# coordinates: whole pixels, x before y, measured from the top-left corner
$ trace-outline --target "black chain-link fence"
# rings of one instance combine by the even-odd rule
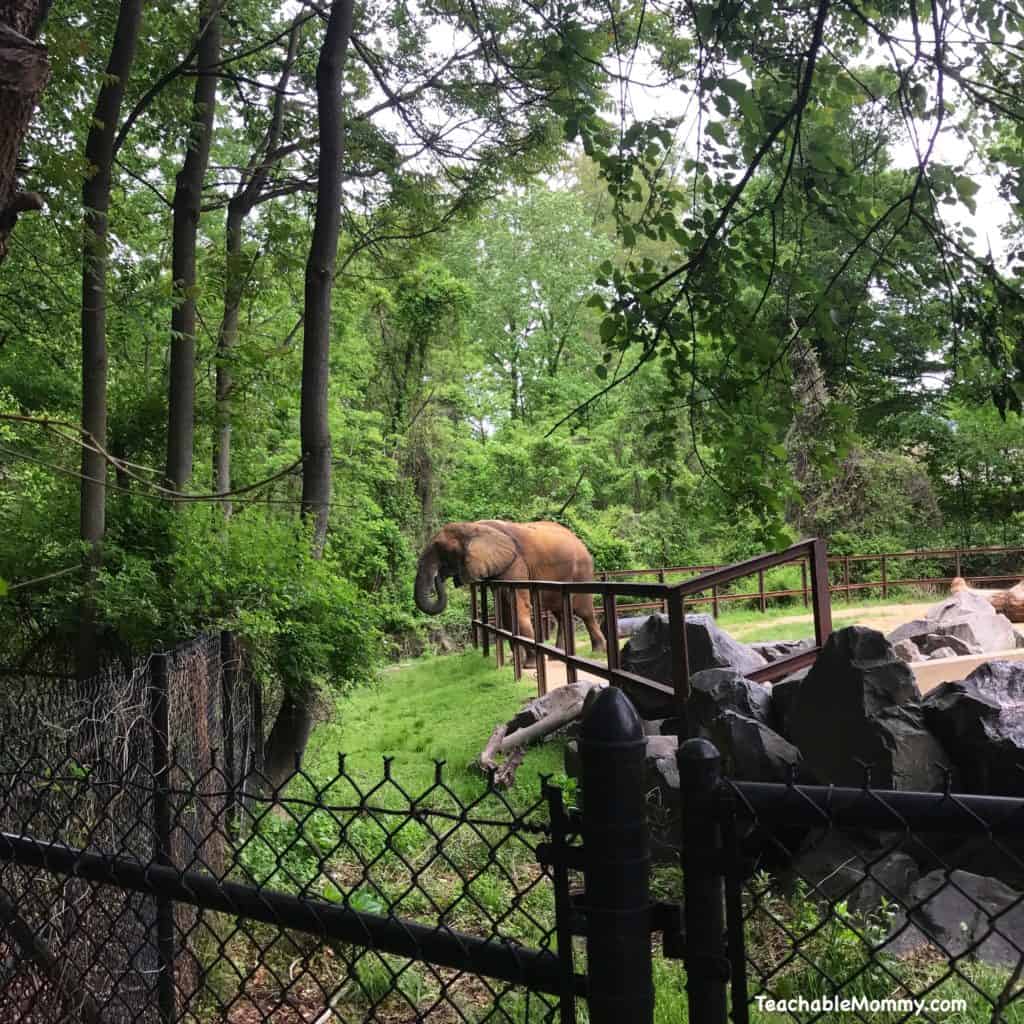
[[[99,674],[83,680],[53,669],[62,659],[46,655],[51,646],[42,643],[35,655],[9,659],[0,672],[0,831],[83,848],[104,848],[143,863],[158,859],[162,851],[154,826],[154,780],[172,788],[188,778],[195,795],[166,832],[166,849],[176,863],[218,862],[220,842],[213,819],[238,814],[247,779],[255,768],[262,728],[254,709],[253,690],[231,634],[199,638],[164,653],[110,662]],[[155,934],[160,908],[152,896],[104,886],[91,887],[80,878],[48,879],[22,866],[5,867],[0,913],[6,925],[4,937],[9,991],[23,990],[28,977],[11,967],[26,955],[24,941],[39,941],[33,969],[79,979],[84,990],[117,1003],[102,1019],[132,1019],[149,1004],[160,966]],[[0,1015],[0,1021],[62,1019],[44,999],[34,1018],[16,998]],[[177,924],[186,929],[196,917],[188,908],[178,908]],[[156,696],[166,718],[159,730],[153,717]],[[219,761],[216,781],[206,772],[215,750]],[[166,736],[172,737],[174,764],[168,767]],[[182,977],[186,979],[197,971],[184,967]]]
[[[553,841],[552,807],[560,807],[558,789],[517,810],[497,788],[483,780],[472,795],[449,784],[439,763],[432,783],[409,791],[388,763],[373,781],[340,765],[327,782],[298,771],[284,794],[267,792],[261,775],[238,802],[222,767],[212,762],[197,777],[173,759],[168,773],[135,765],[128,771],[108,759],[52,761],[39,756],[0,773],[0,910],[4,948],[0,953],[0,1022],[76,1020],[131,1022],[543,1021],[560,1019],[559,992],[576,990],[570,954],[567,973],[557,955],[553,871],[540,863],[538,848]],[[171,853],[165,857],[164,836],[169,829]]]
[[[689,949],[701,951],[690,963],[690,1020],[702,1024],[769,1019],[802,1021],[845,1019],[865,1021],[1019,1021],[1024,1013],[1024,799],[944,793],[915,793],[872,789],[867,772],[862,789],[717,780],[717,754],[706,740],[693,740],[679,751],[685,803],[683,860],[687,898],[692,890],[716,905],[691,936]]]

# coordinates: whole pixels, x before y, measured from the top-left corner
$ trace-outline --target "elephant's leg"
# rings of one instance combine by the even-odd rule
[[[592,594],[577,594],[574,599],[574,609],[577,615],[583,620],[591,640],[593,651],[602,651],[606,648],[605,638],[598,625]]]
[[[532,614],[530,595],[528,590],[517,590],[515,598],[518,621],[518,634],[532,640],[535,636]],[[535,656],[532,649],[524,649],[523,666],[528,667],[535,667]]]

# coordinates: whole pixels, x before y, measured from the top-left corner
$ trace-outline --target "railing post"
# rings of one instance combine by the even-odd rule
[[[564,588],[561,593],[561,617],[563,648],[564,653],[568,655],[575,655],[575,627],[572,600],[573,594]],[[576,683],[578,679],[576,666],[566,661],[566,684]]]
[[[618,631],[618,623],[617,600],[616,595],[610,590],[606,590],[602,596],[605,613],[605,627],[607,646],[607,663],[609,670],[616,670],[620,668],[620,653]],[[614,686],[620,685],[618,681],[612,678],[609,683]]]
[[[712,596],[713,616],[716,620],[719,616],[719,601],[718,586],[714,585],[712,588]]]
[[[958,578],[962,576],[962,568],[961,549],[957,548],[955,551],[955,574]]]
[[[688,715],[687,705],[689,696],[689,674],[688,657],[685,627],[685,609],[683,595],[677,590],[671,590],[667,596],[672,677],[672,681],[677,709],[681,725],[681,735],[686,738],[689,734]]]
[[[153,786],[153,826],[155,841],[154,862],[161,865],[172,866],[171,832],[172,820],[169,796],[170,778],[169,734],[169,691],[168,658],[167,654],[159,653],[152,656],[150,664],[149,711],[152,750],[151,763]],[[156,911],[157,953],[159,972],[156,980],[159,1016],[162,1024],[172,1024],[176,1019],[175,952],[174,903],[168,896],[157,895],[155,899]]]
[[[506,594],[500,585],[496,585],[494,591],[494,608],[495,626],[497,630],[505,629]],[[496,664],[499,669],[505,666],[504,636],[498,631],[495,635]]]
[[[660,584],[664,586],[666,582],[666,574],[664,569],[660,569],[658,572],[658,579]],[[663,594],[661,602],[661,609],[663,614],[667,614],[668,610],[667,600]]]
[[[534,624],[534,651],[538,688],[538,696],[544,696],[547,692],[546,669],[546,658],[540,647],[541,643],[546,641],[547,636],[546,631],[545,613],[541,612],[540,596],[535,584],[531,584],[530,591],[531,612]]]
[[[583,806],[581,828],[583,838],[589,1021],[593,1024],[652,1024],[654,1009],[649,912],[650,847],[645,802],[644,767],[646,744],[639,716],[622,690],[610,686],[599,693],[584,718],[579,741]]]
[[[513,587],[509,587],[511,630],[513,637],[518,637],[520,633],[518,590]],[[523,654],[522,645],[516,638],[510,641],[514,677],[517,682],[522,678],[523,662]]]
[[[721,776],[720,755],[714,745],[705,739],[688,739],[679,747],[677,757],[682,803],[682,833],[685,838],[681,852],[685,933],[685,960],[690,1021],[696,1024],[727,1024],[727,983],[731,975],[725,947],[725,920],[723,900],[723,873],[724,856],[720,827],[713,812],[713,796]]]
[[[882,594],[884,600],[888,598],[888,586],[887,559],[885,553],[881,557]]]
[[[825,541],[818,539],[812,543],[811,586],[811,593],[815,632],[815,641],[817,646],[822,647],[832,632],[828,555]]]
[[[487,595],[488,594],[487,584],[480,583],[480,617],[482,625],[482,637],[483,657],[488,658],[490,654],[490,627]]]
[[[760,611],[763,613],[767,610],[765,591],[765,577],[764,570],[758,570],[759,600]]]
[[[848,554],[843,556],[845,592],[847,602],[852,601],[850,571],[850,557]]]
[[[227,828],[233,832],[237,817],[238,788],[241,774],[236,763],[234,722],[235,718],[234,701],[238,678],[236,646],[232,632],[223,629],[220,634],[221,700],[221,712],[224,749],[224,780],[227,797],[225,811]]]
[[[471,612],[471,639],[472,645],[475,649],[479,647],[478,625],[477,626],[478,614],[478,603],[477,584],[472,582],[469,584]]]

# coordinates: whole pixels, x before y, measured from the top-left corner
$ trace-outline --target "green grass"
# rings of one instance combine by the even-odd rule
[[[272,871],[283,852],[288,872],[262,877],[268,884],[323,893],[326,897],[372,913],[393,913],[430,924],[440,919],[460,930],[486,936],[498,920],[500,934],[536,948],[554,923],[551,885],[541,880],[530,839],[509,841],[502,826],[475,828],[454,821],[439,832],[407,817],[353,812],[339,820],[315,810],[301,824],[268,818],[247,850],[250,865]],[[345,772],[364,792],[384,778],[383,757],[391,758],[390,777],[414,798],[434,785],[437,759],[447,761],[442,777],[454,796],[448,805],[453,811],[483,794],[486,784],[473,764],[495,724],[506,721],[536,689],[532,678],[515,683],[510,667],[497,671],[492,660],[472,651],[461,655],[424,658],[394,666],[369,685],[353,689],[336,700],[333,715],[314,731],[303,766],[309,780],[293,784],[292,796],[309,796],[311,789],[324,789],[328,800],[350,804],[357,792],[347,783],[330,785],[338,773],[338,752],[346,753]],[[851,920],[842,907],[821,909],[800,895],[783,895],[766,875],[758,879],[758,906],[770,908],[771,915],[755,911],[747,927],[747,955],[772,975],[766,993],[776,996],[836,995],[838,991],[823,980],[821,968],[840,981],[838,995],[886,996],[913,993],[967,998],[968,1012],[944,1017],[953,1024],[980,1024],[992,1017],[992,1006],[1009,974],[1004,970],[964,961],[951,978],[946,960],[870,962],[862,934],[872,938],[871,923]],[[334,958],[316,961],[317,975],[326,987],[347,986],[337,1008],[344,1019],[360,1019],[374,999],[390,991],[392,972],[399,974],[399,993],[388,996],[383,1008],[408,1013],[409,1004],[429,1008],[440,995],[438,976],[427,967],[392,956],[364,955],[354,970],[346,973],[345,958],[359,952],[350,946]],[[541,776],[562,772],[562,744],[556,741],[530,749],[506,798],[512,807],[523,811],[537,803]],[[665,959],[653,939],[657,1024],[681,1024],[687,1016],[686,973],[681,963]],[[467,1021],[486,1019],[492,1008],[486,987],[468,979],[452,993]],[[542,1000],[516,991],[503,996],[501,1006],[511,1021],[534,1024],[548,1018]],[[659,866],[652,875],[652,899],[678,899],[682,878],[677,866]],[[389,781],[369,801],[379,807],[407,808],[409,800]],[[508,818],[509,809],[489,796],[473,812],[476,817]],[[750,1018],[758,1024],[794,1019],[750,1005]],[[1024,1024],[1024,1000],[1007,1006],[1002,1019],[1010,1024]],[[793,959],[790,935],[799,935],[802,955]],[[577,969],[583,970],[582,940],[577,940]],[[296,955],[290,950],[279,966],[284,972]],[[756,972],[750,971],[750,994],[758,992]],[[577,1020],[588,1021],[585,1004],[581,1002]],[[874,923],[874,939],[885,934],[884,926]],[[428,804],[438,805],[436,789]]]
[[[313,732],[305,757],[306,772],[324,781],[337,773],[337,753],[346,754],[346,771],[363,778],[380,777],[383,756],[394,757],[393,772],[403,785],[425,787],[434,778],[435,760],[445,760],[444,776],[460,796],[478,792],[484,779],[474,764],[496,724],[509,720],[526,700],[536,695],[536,681],[525,675],[517,684],[510,666],[497,671],[493,660],[471,651],[456,655],[425,657],[390,667],[376,681],[354,689],[336,700],[336,714]],[[555,743],[531,748],[518,772],[511,799],[532,802],[540,792],[540,776],[562,772],[562,748]]]

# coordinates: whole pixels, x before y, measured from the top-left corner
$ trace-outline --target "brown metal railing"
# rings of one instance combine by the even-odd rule
[[[832,630],[826,544],[821,539],[810,539],[776,553],[764,555],[678,582],[635,582],[610,579],[579,582],[532,580],[487,581],[470,585],[473,642],[489,657],[492,638],[498,667],[505,665],[507,642],[516,678],[521,678],[525,654],[530,651],[535,656],[539,696],[547,692],[547,658],[565,663],[567,682],[576,682],[580,670],[618,686],[627,681],[673,696],[680,714],[684,716],[690,677],[684,625],[686,607],[707,600],[702,595],[736,579],[764,572],[778,566],[800,561],[809,567],[809,599],[813,610],[815,646],[795,656],[776,661],[748,675],[751,680],[766,681],[781,678],[813,662]],[[668,615],[671,650],[671,686],[621,669],[618,629],[620,597],[653,600],[653,607],[663,607]],[[601,596],[607,644],[605,663],[576,654],[572,595],[582,593]],[[565,650],[548,643],[540,595],[554,591],[561,595],[556,616],[560,624]],[[532,638],[519,629],[517,591],[529,590]],[[488,609],[493,601],[494,622]]]
[[[1024,578],[1024,571],[998,574],[964,572],[971,561],[986,556],[1016,556],[1024,569],[1024,547],[991,546],[971,548],[948,548],[864,554],[836,555],[828,558],[830,593],[844,595],[848,601],[859,592],[879,590],[883,599],[889,596],[890,590],[903,586],[948,586],[957,577],[964,578],[969,585],[1012,584]],[[801,561],[801,587],[767,589],[764,571],[758,572],[758,589],[754,591],[723,593],[719,587],[713,587],[710,595],[694,600],[694,604],[711,604],[713,615],[718,616],[721,605],[731,602],[756,602],[761,611],[766,611],[771,599],[800,597],[806,607],[810,604],[811,593],[807,560]],[[690,565],[642,569],[611,570],[598,573],[599,580],[656,578],[663,583],[670,576],[697,577],[720,570],[720,565]],[[901,560],[925,561],[938,560],[953,563],[953,575],[930,575],[892,576],[891,565]],[[878,562],[879,579],[853,580],[851,568]],[[658,603],[634,603],[619,610],[625,612],[640,612],[665,607]]]

